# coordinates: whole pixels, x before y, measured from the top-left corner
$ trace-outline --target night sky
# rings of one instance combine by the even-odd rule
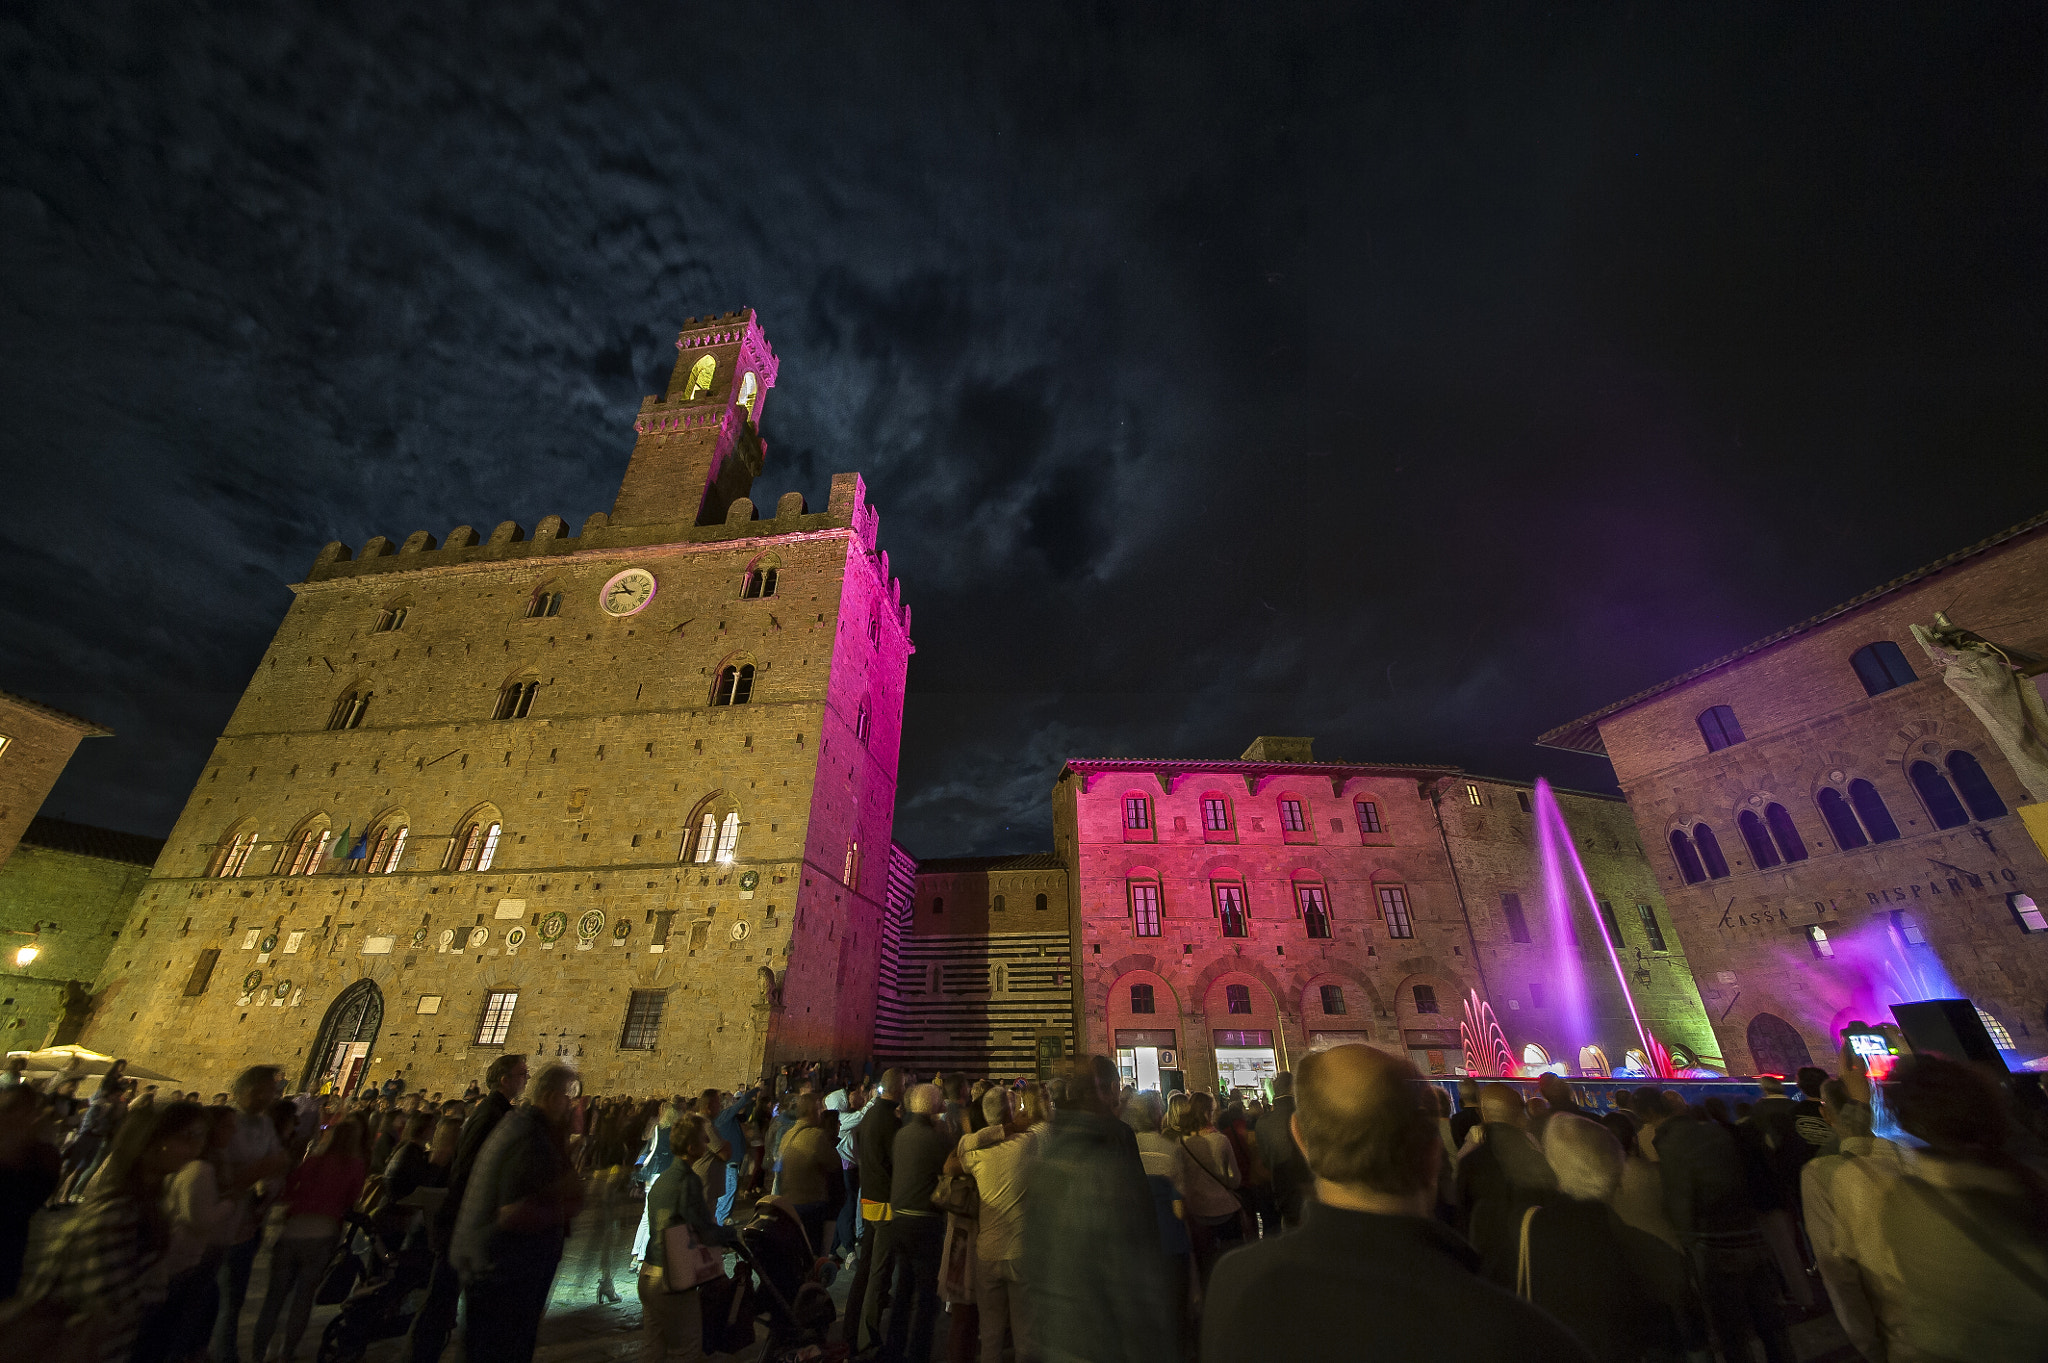
[[[320,545],[610,508],[640,397],[663,388],[684,317],[754,306],[782,360],[757,502],[796,488],[820,506],[833,471],[864,473],[916,619],[896,836],[920,857],[1049,847],[1049,788],[1066,756],[1234,757],[1258,733],[1314,735],[1320,757],[1457,763],[1484,773],[1607,788],[1605,763],[1533,747],[1533,736],[2048,508],[2048,21],[2041,6],[1484,6],[429,4],[115,6],[69,0],[0,7],[0,687],[93,717],[120,735],[84,745],[44,812],[163,835]]]

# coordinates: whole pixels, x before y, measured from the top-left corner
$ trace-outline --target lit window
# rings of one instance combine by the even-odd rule
[[[452,847],[453,854],[448,869],[456,871],[481,871],[490,869],[502,827],[497,821],[488,822],[478,821],[470,823]]]
[[[620,1044],[621,1048],[650,1050],[654,1048],[665,1004],[665,990],[632,990]]]
[[[1151,984],[1139,983],[1130,986],[1130,1011],[1134,1014],[1155,1014],[1155,1002],[1154,989]]]
[[[1307,821],[1302,803],[1299,799],[1290,797],[1279,800],[1279,809],[1283,831],[1288,834],[1302,834],[1307,832]]]
[[[1142,795],[1127,795],[1123,801],[1124,829],[1131,831],[1148,831],[1152,828],[1150,803],[1149,799]]]
[[[1909,946],[1926,946],[1927,942],[1923,932],[1915,920],[1906,911],[1891,911],[1890,918],[1893,929],[1903,944]]]
[[[1296,885],[1296,894],[1299,913],[1303,920],[1308,938],[1327,939],[1332,935],[1325,890],[1322,885]]]
[[[717,839],[717,815],[708,809],[702,814],[696,834],[690,860],[696,864],[708,864],[714,856]]]
[[[1237,882],[1216,882],[1213,887],[1218,915],[1222,925],[1222,936],[1240,938],[1248,936],[1243,885]]]
[[[740,822],[736,811],[727,811],[721,825],[718,841],[716,859],[721,863],[729,863],[734,860],[740,829]]]
[[[243,874],[246,864],[258,841],[258,835],[253,829],[236,835],[217,850],[210,874],[216,877],[227,878],[239,877]]]
[[[352,690],[343,696],[336,704],[331,714],[327,728],[331,731],[359,728],[362,723],[372,693],[366,690]]]
[[[406,825],[386,825],[380,826],[369,841],[367,854],[362,868],[371,874],[388,874],[396,869],[408,832]]]
[[[683,395],[683,401],[691,401],[708,393],[715,379],[716,363],[713,356],[705,354],[692,364]]]
[[[1212,836],[1229,832],[1231,827],[1229,805],[1226,798],[1218,795],[1202,796],[1201,807],[1205,834]]]
[[[2001,817],[2007,813],[2007,806],[1976,757],[1967,751],[1956,750],[1947,755],[1946,764],[1949,773],[1974,819],[1985,820]]]
[[[1466,783],[1465,790],[1469,804],[1476,807],[1483,805],[1483,799],[1479,788],[1476,784]]]
[[[1977,1006],[1975,1010],[1977,1015],[1997,1050],[2010,1052],[2017,1049],[2007,1028],[1983,1007]]]
[[[1143,881],[1130,882],[1129,890],[1136,937],[1158,937],[1160,933],[1160,896],[1159,887],[1155,882]]]
[[[1539,982],[1531,982],[1530,991],[1532,1007],[1539,1009],[1547,1009],[1547,998],[1544,985]]]
[[[373,632],[389,632],[401,629],[406,618],[408,611],[406,607],[396,607],[381,611]]]
[[[1696,722],[1710,752],[1720,751],[1744,741],[1744,734],[1731,707],[1724,705],[1716,705],[1698,714]]]
[[[501,690],[494,718],[502,720],[522,719],[529,714],[538,688],[537,680],[513,681]]]
[[[544,592],[534,594],[528,605],[527,618],[544,618],[558,615],[563,595],[560,591]]]
[[[756,375],[751,370],[743,375],[737,401],[738,405],[742,407],[752,416],[758,389]]]
[[[736,666],[730,665],[721,668],[718,674],[712,704],[717,705],[743,705],[749,702],[754,679],[755,668],[751,663]]]
[[[775,596],[778,570],[775,566],[753,568],[745,575],[742,592],[743,599],[757,599]]]
[[[4,756],[13,743],[12,737],[0,733],[0,756]]]
[[[1342,987],[1337,985],[1323,985],[1319,988],[1322,1012],[1326,1015],[1344,1015],[1347,1011]]]
[[[1252,1013],[1252,1003],[1249,985],[1230,984],[1225,987],[1227,1013],[1235,1015],[1248,1015]]]
[[[1971,820],[1958,799],[1953,788],[1939,768],[1924,760],[1912,763],[1907,775],[1920,796],[1937,828],[1945,830],[1962,826]]]
[[[286,856],[281,862],[279,873],[290,876],[317,874],[332,836],[332,830],[322,825],[302,830],[290,844]]]
[[[1897,643],[1887,640],[1874,643],[1857,650],[1851,657],[1852,666],[1868,695],[1874,696],[1918,680],[1916,675]]]
[[[1403,886],[1384,886],[1379,889],[1378,893],[1382,914],[1388,927],[1390,937],[1404,939],[1413,937],[1408,901]]]
[[[1636,908],[1652,951],[1664,953],[1668,948],[1653,906],[1645,903],[1639,903]]]
[[[517,1000],[517,991],[489,991],[477,1031],[475,1044],[483,1046],[502,1046],[507,1038]]]
[[[1610,902],[1602,900],[1595,902],[1603,928],[1609,943],[1617,947],[1623,945],[1623,940],[1614,909]]]
[[[1537,1068],[1548,1065],[1551,1059],[1546,1049],[1539,1043],[1531,1042],[1524,1046],[1522,1054],[1522,1062],[1526,1067]]]
[[[1382,830],[1379,809],[1375,801],[1365,800],[1354,801],[1354,808],[1360,834],[1380,834]]]
[[[1411,991],[1415,1009],[1418,1014],[1437,1014],[1439,1010],[1438,1003],[1433,986],[1425,985],[1414,985]]]
[[[2008,894],[2008,904],[2022,930],[2029,933],[2048,931],[2048,921],[2032,896],[2025,893]]]
[[[842,881],[848,887],[856,886],[860,868],[860,849],[858,841],[849,841],[846,849]]]
[[[1810,925],[1804,930],[1814,957],[1821,959],[1831,959],[1834,955],[1834,949],[1824,928],[1818,925]]]
[[[1516,943],[1531,943],[1531,938],[1525,913],[1518,894],[1508,893],[1502,895],[1502,912],[1507,925],[1510,941]]]

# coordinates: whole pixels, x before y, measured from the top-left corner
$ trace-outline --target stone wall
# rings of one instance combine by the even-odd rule
[[[162,844],[156,840],[41,817],[30,824],[14,854],[0,870],[0,1026],[0,1050],[32,1049],[74,1039],[65,1033],[69,1001],[71,1029],[82,1023],[87,992],[113,949]],[[26,966],[16,965],[16,951],[29,942],[37,948],[37,957]]]
[[[0,866],[5,864],[83,737],[111,736],[96,725],[36,703],[0,692],[0,751]]]

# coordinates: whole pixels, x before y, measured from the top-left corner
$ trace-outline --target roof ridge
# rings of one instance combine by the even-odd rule
[[[85,737],[114,736],[113,731],[82,717],[11,692],[0,691],[0,701],[10,702],[70,725],[85,729]]]

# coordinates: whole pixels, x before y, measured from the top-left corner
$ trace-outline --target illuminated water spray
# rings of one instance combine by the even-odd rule
[[[1545,902],[1549,910],[1553,939],[1554,986],[1560,997],[1568,1037],[1577,1037],[1579,1047],[1597,1040],[1583,972],[1573,944],[1577,938],[1572,900],[1574,891],[1583,898],[1592,929],[1606,951],[1647,1060],[1654,1074],[1667,1077],[1673,1072],[1668,1053],[1643,1024],[1616,948],[1599,921],[1594,893],[1549,782],[1539,777],[1536,783],[1534,813]]]
[[[1509,1077],[1517,1075],[1520,1069],[1505,1035],[1488,1003],[1484,1002],[1475,990],[1469,992],[1464,1007],[1464,1019],[1460,1025],[1461,1040],[1466,1057],[1467,1070],[1470,1074]]]

